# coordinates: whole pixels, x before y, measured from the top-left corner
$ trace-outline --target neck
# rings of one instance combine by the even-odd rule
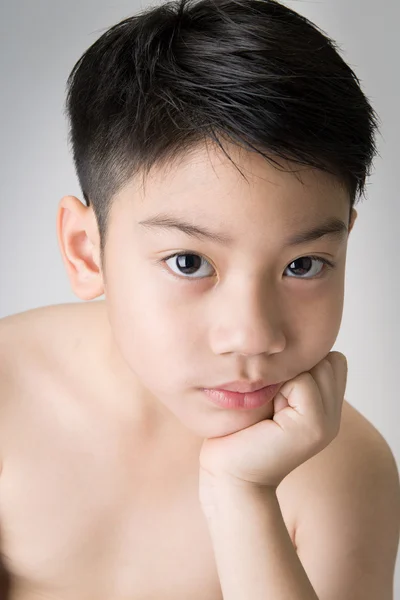
[[[101,329],[104,333],[104,359],[99,363],[105,365],[108,381],[106,402],[113,414],[123,419],[125,423],[142,439],[146,441],[157,440],[157,444],[162,443],[164,439],[169,445],[173,439],[186,448],[191,447],[199,451],[204,439],[197,436],[186,427],[149,389],[145,387],[127,363],[120,351],[113,335],[106,312],[105,302],[102,302],[102,322]]]

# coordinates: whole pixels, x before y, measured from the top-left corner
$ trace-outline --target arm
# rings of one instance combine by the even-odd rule
[[[212,509],[207,515],[207,521],[211,537],[224,600],[285,600],[319,600],[297,555],[285,525],[275,492],[272,488],[242,487],[235,486],[225,481],[215,481],[213,489],[213,500]]]
[[[314,465],[304,465],[304,476],[308,482],[297,495],[299,511],[295,540],[299,557],[311,580],[321,600],[393,600],[393,584],[400,529],[400,493],[399,478],[395,460],[388,444],[378,431],[368,424],[357,430],[356,422],[352,422],[339,438],[319,456],[315,457]]]
[[[293,494],[294,502],[299,506],[296,533],[297,555],[285,526],[276,496],[270,489],[232,487],[228,482],[215,481],[209,488],[209,502],[205,513],[213,545],[224,600],[304,600],[393,600],[393,579],[400,525],[400,492],[397,468],[391,451],[385,440],[375,432],[359,434],[354,429],[338,438],[322,452],[296,470],[292,479],[295,483],[285,489]]]

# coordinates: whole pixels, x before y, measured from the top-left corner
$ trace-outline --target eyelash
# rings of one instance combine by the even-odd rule
[[[290,262],[288,266],[293,263],[303,258],[309,258],[313,260],[317,261],[325,265],[326,269],[323,269],[317,276],[311,277],[301,277],[291,276],[290,278],[294,279],[305,280],[303,279],[313,280],[321,278],[321,274],[327,271],[332,270],[336,268],[336,263],[322,257],[314,255],[306,255],[298,258]],[[189,251],[182,251],[165,257],[157,262],[160,263],[165,264],[169,259],[180,256],[191,255],[198,256],[210,264],[212,264],[201,255],[197,253]],[[178,275],[175,273],[167,266],[168,272],[170,274],[179,280],[192,280],[197,281],[202,280],[208,277],[194,277],[182,275]]]

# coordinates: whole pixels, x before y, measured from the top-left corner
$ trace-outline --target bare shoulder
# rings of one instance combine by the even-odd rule
[[[66,355],[72,349],[76,348],[83,340],[84,325],[88,328],[103,308],[103,302],[87,302],[85,303],[69,303],[39,307],[4,317],[0,319],[0,375],[8,379],[15,374],[19,374],[19,367],[23,365],[25,370],[44,361],[52,358],[56,360],[59,355]]]
[[[302,465],[289,476],[288,487],[295,486],[298,493],[306,498],[311,490],[310,484],[321,487],[343,483],[352,483],[352,489],[359,483],[365,482],[366,478],[373,476],[373,481],[377,482],[377,478],[387,477],[392,480],[395,489],[399,482],[395,458],[389,445],[383,436],[375,426],[353,406],[346,399],[343,404],[341,427],[338,435],[324,450]]]
[[[101,311],[104,311],[104,302],[94,301],[90,302],[67,303],[44,306],[9,315],[0,319],[0,348],[4,349],[4,344],[9,344],[13,341],[20,346],[22,342],[30,348],[33,344],[37,350],[37,343],[44,339],[48,340],[48,336],[54,332],[57,333],[61,332],[66,335],[74,322],[78,324],[79,320],[87,320],[92,315],[94,316]]]
[[[281,493],[286,496],[291,496],[295,490],[297,500],[296,509],[299,514],[303,502],[308,501],[316,489],[351,481],[353,487],[365,477],[382,477],[386,476],[391,479],[395,489],[399,482],[396,462],[391,449],[384,437],[373,424],[354,407],[348,401],[344,400],[342,414],[341,427],[338,435],[325,449],[292,472],[281,484]]]
[[[365,499],[364,506],[367,506],[367,493],[369,499],[381,497],[381,501],[385,503],[385,509],[389,509],[398,522],[400,518],[399,510],[400,490],[398,469],[392,450],[383,436],[373,424],[345,399],[343,405],[341,427],[338,435],[325,449],[291,473],[285,482],[285,491],[291,494],[295,492],[296,502],[295,511],[298,531],[300,522],[308,512],[315,499],[323,499],[332,503],[343,495],[350,504],[352,497],[355,502]]]
[[[394,456],[388,443],[375,426],[349,403],[344,400],[340,432],[333,442],[321,452],[295,470],[284,480],[282,495],[292,499],[290,509],[293,513],[295,546],[301,562],[321,597],[362,598],[392,598],[391,593],[400,532],[400,492],[399,475]]]
[[[70,303],[40,307],[11,315],[0,319],[0,460],[6,445],[5,438],[12,438],[21,427],[20,415],[24,413],[25,402],[37,402],[48,393],[57,394],[72,385],[77,386],[81,383],[86,389],[84,380],[87,369],[81,369],[82,355],[86,356],[86,363],[96,360],[89,348],[96,346],[96,334],[98,334],[100,319],[104,312],[103,303],[97,302]]]
[[[32,401],[33,394],[37,397],[47,389],[50,384],[59,391],[71,384],[78,385],[89,371],[87,364],[96,361],[92,349],[99,346],[96,339],[99,334],[101,319],[104,314],[104,304],[99,302],[70,303],[40,307],[5,317],[0,320],[0,387],[1,391],[0,406],[0,427],[2,440],[6,433],[11,431],[9,416],[14,413],[14,409],[21,406],[22,399],[27,398]],[[81,369],[82,356],[86,357],[85,369]]]

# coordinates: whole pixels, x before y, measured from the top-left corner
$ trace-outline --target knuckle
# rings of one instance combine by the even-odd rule
[[[330,437],[330,433],[325,423],[318,423],[313,426],[309,432],[309,439],[312,441],[313,445],[319,446],[322,444],[326,443],[327,439]]]

